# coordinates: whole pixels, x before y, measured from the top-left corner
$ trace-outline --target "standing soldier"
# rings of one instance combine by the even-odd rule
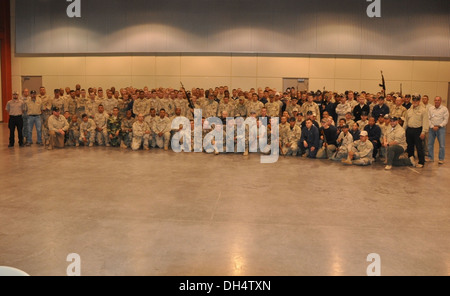
[[[126,94],[123,97],[118,100],[118,102],[119,114],[121,118],[125,118],[127,115],[128,111],[131,111],[132,116],[133,115],[132,110],[129,109],[129,105],[131,101],[131,96],[130,96]]]
[[[133,111],[129,110],[126,113],[126,117],[122,119],[121,126],[121,148],[127,149],[127,148],[131,147],[132,137],[133,133],[133,125],[135,121],[135,120],[132,116],[132,112]]]
[[[135,115],[136,117],[138,114],[142,114],[145,118],[148,114],[149,115],[150,108],[149,107],[149,103],[145,97],[145,92],[141,90],[140,92],[139,90],[139,97],[134,101],[133,108],[133,112]]]
[[[256,112],[256,117],[258,117],[261,115],[261,111],[263,107],[264,109],[264,104],[260,101],[258,99],[258,95],[255,93],[253,93],[251,99],[252,100],[248,102],[247,109],[250,113],[252,111]]]
[[[162,109],[161,108],[159,117],[155,118],[155,120],[151,129],[156,140],[156,145],[160,148],[164,148],[165,151],[168,151],[169,144],[170,140],[171,122],[169,118],[167,117],[164,109]]]
[[[394,103],[390,109],[390,113],[391,117],[394,117],[401,118],[406,116],[406,112],[407,110],[403,105],[403,99],[399,96],[397,97],[396,98]]]
[[[173,103],[174,103],[172,99],[170,97],[169,99],[169,94],[167,92],[163,92],[165,93],[161,95],[164,97],[160,98],[159,110],[164,109],[166,114],[170,117],[174,111],[174,107]]]
[[[280,115],[280,110],[281,110],[280,106],[276,101],[275,103],[275,98],[273,94],[269,95],[269,102],[265,104],[265,109],[266,107],[268,117],[279,117]]]
[[[423,142],[426,133],[429,129],[429,122],[428,113],[425,107],[421,106],[420,103],[421,97],[418,95],[413,95],[413,102],[411,107],[406,113],[404,128],[406,131],[407,151],[410,158],[414,158],[416,148],[419,160],[416,166],[418,168],[423,168],[425,164],[425,155],[424,151]]]
[[[95,114],[94,121],[96,125],[96,139],[99,146],[102,146],[106,144],[107,148],[108,147],[110,146],[108,138],[107,125],[107,121],[109,117],[107,113],[105,112],[104,111],[104,106],[100,104],[98,107],[98,113]]]
[[[96,125],[93,119],[89,118],[90,117],[86,114],[82,114],[82,122],[80,125],[80,142],[83,142],[85,146],[87,146],[92,147],[95,141],[96,129]]]
[[[49,118],[52,114],[52,101],[50,97],[46,94],[46,90],[45,87],[40,87],[40,93],[37,97],[38,100],[40,100],[42,109],[41,118],[42,133],[45,147],[46,146],[48,146],[49,142],[49,137],[48,120]],[[39,139],[38,142],[41,142],[41,139]]]
[[[32,90],[31,93],[31,98],[27,101],[26,106],[26,111],[28,115],[28,125],[27,146],[31,146],[33,143],[32,139],[32,135],[33,127],[36,126],[37,136],[37,144],[42,146],[42,104],[41,100],[36,97],[36,91]]]
[[[88,100],[85,89],[82,89],[80,95],[80,96],[77,100],[77,109],[76,113],[78,117],[81,117],[86,111],[86,107]]]
[[[107,129],[110,145],[113,147],[119,147],[121,143],[120,132],[121,134],[121,119],[119,116],[119,111],[118,107],[114,107],[112,112],[112,116],[109,117],[107,121]]]
[[[65,100],[64,98],[60,96],[60,92],[59,89],[55,89],[54,92],[54,97],[52,101],[52,104],[53,108],[58,108],[61,110],[60,112],[64,113],[65,109],[64,108]]]
[[[214,95],[213,93],[210,93],[206,102],[204,103],[203,108],[203,116],[206,118],[216,117],[218,113],[218,104],[215,100]]]
[[[245,98],[244,96],[240,96],[238,100],[238,102],[235,106],[235,108],[234,113],[236,117],[241,117],[246,118],[248,114],[248,111],[245,102]]]
[[[133,125],[133,137],[131,147],[133,151],[135,151],[139,150],[142,144],[145,150],[149,150],[149,145],[148,147],[149,140],[149,136],[151,132],[151,130],[147,123],[144,120],[144,115],[142,114],[138,114],[137,116],[137,120]]]
[[[71,116],[72,115],[75,115],[77,111],[77,105],[78,107],[77,101],[76,94],[74,90],[71,90],[70,92],[70,96],[66,101],[66,103],[64,107],[64,110],[69,112]]]
[[[158,112],[160,108],[160,100],[157,96],[157,94],[155,90],[152,90],[150,94],[150,98],[148,100],[149,104],[149,108],[152,109],[152,108],[156,110],[156,112]]]
[[[175,113],[177,108],[180,108],[181,116],[186,117],[187,117],[189,110],[189,105],[187,99],[184,98],[184,93],[180,91],[180,93],[179,91],[176,98],[174,101]]]
[[[230,101],[230,98],[228,97],[224,97],[222,103],[219,104],[218,109],[218,114],[223,114],[224,110],[225,111],[227,112],[227,116],[232,117],[234,117],[234,113],[235,107]]]
[[[112,91],[108,89],[107,92],[107,97],[102,103],[102,104],[104,107],[106,113],[110,116],[114,115],[113,114],[113,109],[116,107],[118,107],[118,101],[113,97],[113,93]]]
[[[10,148],[14,147],[15,141],[15,130],[17,127],[18,133],[18,138],[19,146],[22,147],[24,146],[23,127],[23,118],[22,116],[25,109],[23,100],[19,99],[19,95],[17,91],[13,92],[13,96],[12,100],[8,101],[6,105],[6,110],[9,115],[9,119],[8,126],[10,130],[9,145],[8,147]]]
[[[306,114],[311,111],[314,115],[315,113],[317,117],[316,119],[320,122],[320,109],[317,103],[314,102],[314,96],[311,94],[309,94],[307,98],[307,102],[306,103],[302,105],[302,113],[305,114]],[[345,113],[350,112],[351,112],[351,108],[350,105],[348,105],[349,109],[350,110]]]
[[[352,111],[351,105],[348,103],[346,98],[345,95],[341,94],[338,97],[338,98],[340,102],[335,108],[336,117],[337,117],[336,121],[338,122],[342,119],[345,119],[345,116],[347,113]]]
[[[27,136],[28,138],[28,115],[26,106],[28,101],[29,99],[30,101],[30,94],[28,89],[24,89],[22,93],[22,100],[24,104],[24,111],[22,116],[23,120],[23,136],[25,137],[24,142],[25,145],[28,141]]]
[[[86,114],[87,114],[89,118],[94,119],[95,115],[98,111],[98,108],[99,104],[97,100],[94,92],[90,92],[92,93],[89,93],[89,98],[86,104]]]

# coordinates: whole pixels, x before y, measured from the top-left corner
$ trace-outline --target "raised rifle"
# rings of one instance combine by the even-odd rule
[[[386,97],[386,85],[384,76],[383,71],[381,71],[382,79],[382,84],[378,85],[381,87],[382,87],[382,88],[384,92],[384,97]]]
[[[182,82],[180,82],[181,86],[184,91],[186,95],[187,101],[188,99],[189,107],[190,109],[194,109],[195,111],[195,107],[190,98],[191,95],[190,92],[187,92]]]

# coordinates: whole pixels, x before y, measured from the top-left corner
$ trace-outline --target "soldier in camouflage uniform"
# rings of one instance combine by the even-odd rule
[[[92,147],[95,141],[96,129],[96,125],[93,119],[89,118],[88,114],[83,114],[82,117],[82,121],[80,125],[80,137],[79,139],[80,143],[84,143],[85,147],[86,146]]]
[[[164,93],[163,98],[160,99],[159,110],[163,109],[165,110],[165,114],[170,117],[171,116],[173,115],[174,111],[174,103],[167,93]]]
[[[92,92],[89,94],[89,98],[87,102],[86,103],[86,112],[85,112],[88,116],[89,118],[94,119],[96,113],[98,113],[98,108],[99,104],[97,100],[94,92]]]
[[[235,107],[230,101],[229,97],[224,97],[223,100],[223,102],[219,104],[218,109],[218,114],[223,114],[224,111],[226,111],[228,116],[231,117],[235,117],[235,112],[234,114]]]
[[[80,131],[81,122],[78,120],[78,116],[77,115],[73,115],[71,118],[70,125],[69,123],[68,138],[67,145],[70,146],[74,146],[78,147],[79,145]]]
[[[107,121],[107,129],[109,140],[110,145],[113,147],[119,147],[121,143],[121,136],[120,138],[121,128],[122,124],[121,119],[119,116],[119,111],[118,107],[114,107],[113,110],[112,116],[109,117]]]
[[[353,142],[353,138],[349,131],[349,126],[345,124],[343,127],[343,131],[340,134],[337,140],[338,147],[335,154],[329,159],[331,159],[335,161],[342,161],[342,160],[347,158],[349,152],[352,148]]]
[[[252,111],[256,112],[256,115],[257,117],[261,115],[261,110],[264,106],[264,104],[260,101],[258,100],[258,96],[255,92],[252,96],[252,99],[249,103],[248,101],[247,109],[248,111]]]
[[[69,112],[71,116],[72,115],[75,115],[77,111],[77,99],[75,95],[75,91],[71,89],[70,93],[70,97],[65,103],[64,110]]]
[[[179,116],[187,117],[189,110],[189,104],[186,98],[185,100],[182,92],[180,92],[177,94],[177,98],[174,100],[175,114],[178,107],[180,110],[180,114]]]
[[[373,161],[373,145],[368,139],[368,131],[362,131],[360,135],[360,139],[352,144],[351,149],[348,154],[347,160],[343,160],[342,163],[347,165],[351,165],[366,166],[371,165]]]
[[[59,108],[61,111],[61,113],[64,113],[65,109],[64,110],[65,99],[62,97],[60,97],[60,91],[59,89],[55,89],[54,92],[54,97],[52,101],[52,106],[55,107]]]
[[[152,91],[150,94],[150,98],[148,99],[150,110],[152,109],[152,108],[156,110],[156,112],[159,112],[160,108],[161,110],[160,104],[160,100],[157,96],[157,95],[156,91]]]
[[[292,155],[293,156],[297,156],[298,148],[298,142],[300,141],[301,135],[301,131],[300,127],[296,124],[296,119],[292,117],[289,121],[289,125],[290,125],[289,129],[283,129],[283,133],[281,134],[280,135],[280,150],[282,154],[283,155],[288,156]]]
[[[203,116],[207,118],[214,117],[218,116],[217,115],[218,109],[218,103],[215,101],[214,96],[212,93],[210,93],[208,99],[204,104],[202,110],[203,108]]]
[[[119,115],[121,118],[125,118],[127,115],[128,111],[131,111],[132,116],[133,114],[132,110],[129,110],[129,106],[131,97],[132,96],[126,95],[125,96],[119,99],[118,101]]]
[[[96,139],[98,146],[102,146],[106,144],[107,147],[110,147],[109,140],[107,129],[107,121],[109,117],[107,113],[105,112],[104,111],[104,106],[100,104],[98,107],[98,113],[96,113],[94,117],[94,121],[96,125]]]
[[[113,93],[111,90],[107,90],[107,98],[104,100],[103,100],[102,104],[104,107],[106,113],[110,116],[112,116],[114,108],[118,107],[118,101],[113,97]]]
[[[281,109],[279,103],[275,102],[275,98],[273,94],[272,93],[269,97],[269,102],[265,104],[265,109],[266,107],[268,117],[279,117],[280,115],[280,111]]]
[[[150,110],[150,108],[149,103],[145,97],[145,93],[144,91],[140,91],[139,94],[139,98],[136,99],[133,104],[133,112],[135,115],[136,117],[138,114],[142,114],[145,117],[149,114]]]
[[[121,148],[125,149],[131,147],[132,139],[132,131],[135,120],[132,116],[132,112],[133,111],[129,110],[126,113],[126,117],[122,120],[121,125],[121,140],[122,140],[121,144]]]
[[[50,139],[49,135],[48,120],[49,118],[52,114],[52,100],[47,94],[46,96],[46,91],[45,87],[41,87],[40,89],[40,93],[37,97],[37,99],[41,101],[42,107],[41,119],[42,127],[42,133],[43,141],[46,148],[49,144],[49,139]],[[38,139],[38,142],[41,142],[41,139]]]
[[[137,119],[134,123],[133,126],[133,137],[131,147],[133,151],[135,151],[139,150],[141,146],[143,146],[145,150],[149,150],[148,144],[149,142],[149,138],[151,131],[150,127],[148,125],[144,120],[144,115],[142,114],[138,114]]]
[[[151,132],[152,131],[156,141],[156,146],[160,148],[164,148],[165,151],[167,151],[169,146],[171,134],[171,120],[167,117],[166,116],[165,109],[161,109],[159,117],[156,117],[151,128]]]
[[[241,117],[245,118],[248,116],[248,112],[247,107],[245,103],[245,97],[241,96],[240,98],[239,96],[238,102],[235,106],[234,116]]]
[[[84,89],[82,90],[81,91],[81,95],[77,100],[77,108],[76,112],[77,116],[81,118],[82,115],[86,113],[86,105],[88,101],[88,99],[86,95],[86,91]]]

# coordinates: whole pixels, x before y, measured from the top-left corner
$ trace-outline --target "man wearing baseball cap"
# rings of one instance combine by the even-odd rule
[[[368,140],[369,136],[367,131],[362,131],[360,134],[360,140],[354,142],[351,149],[348,153],[348,158],[341,162],[346,165],[350,165],[367,166],[372,164],[373,160],[373,144]]]
[[[69,129],[69,125],[65,117],[60,114],[60,110],[57,106],[52,109],[53,115],[50,116],[48,120],[49,136],[49,145],[48,149],[52,151],[54,147],[60,148],[64,148],[64,144],[65,134]]]
[[[23,120],[22,116],[25,108],[23,101],[19,99],[19,95],[18,92],[14,91],[12,100],[7,102],[5,110],[8,112],[9,116],[8,126],[10,130],[9,145],[8,147],[10,148],[14,147],[15,141],[15,129],[17,128],[18,132],[19,146],[22,147],[24,146],[23,139],[24,141],[23,132]]]
[[[423,141],[425,138],[426,133],[429,129],[429,120],[428,113],[426,108],[420,105],[421,99],[420,95],[417,94],[412,96],[412,104],[411,108],[407,110],[405,118],[404,127],[406,134],[407,148],[408,156],[414,164],[415,162],[414,158],[415,154],[415,150],[416,148],[419,160],[416,167],[423,168],[425,164],[425,153],[423,145]]]
[[[394,116],[391,120],[391,128],[387,132],[383,141],[383,147],[386,147],[386,154],[387,165],[384,170],[391,170],[393,166],[413,166],[414,164],[411,159],[407,158],[400,158],[406,150],[407,145],[406,140],[405,130],[398,124],[398,118]]]

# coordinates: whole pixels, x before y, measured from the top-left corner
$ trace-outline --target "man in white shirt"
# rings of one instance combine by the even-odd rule
[[[430,127],[429,132],[428,148],[430,161],[434,161],[434,144],[437,137],[439,144],[439,164],[444,164],[445,156],[446,125],[448,124],[449,115],[449,111],[446,107],[442,105],[442,98],[438,96],[434,101],[436,106],[430,106],[429,111],[428,109]]]

